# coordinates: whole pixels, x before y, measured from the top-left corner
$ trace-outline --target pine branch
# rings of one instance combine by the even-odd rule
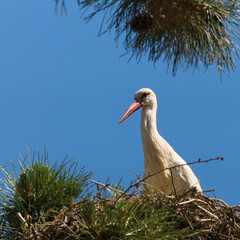
[[[115,0],[84,0],[80,2],[81,11],[85,11],[91,7],[94,9],[84,20],[90,21],[97,13],[103,12],[103,20],[106,28],[101,30],[101,34],[115,30],[116,40],[124,33],[125,37],[124,45],[126,52],[131,54],[130,59],[134,57],[139,61],[143,55],[148,54],[148,60],[155,63],[160,59],[167,62],[168,66],[172,65],[172,73],[175,75],[179,67],[184,70],[190,67],[198,68],[201,62],[206,69],[213,64],[217,65],[220,72],[229,72],[234,69],[235,65],[232,53],[240,57],[240,52],[236,42],[240,40],[240,3],[236,0],[170,0],[125,0],[121,1]]]

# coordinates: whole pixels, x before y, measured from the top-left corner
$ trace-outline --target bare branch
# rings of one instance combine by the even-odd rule
[[[198,161],[190,162],[191,163],[182,164],[167,168],[163,169],[152,174],[150,174],[142,179],[136,183],[135,184],[131,184],[122,194],[123,195],[127,193],[128,191],[134,187],[136,187],[143,184],[144,181],[145,183],[145,180],[151,177],[164,171],[168,170],[172,171],[170,170],[181,167],[188,165],[190,165],[202,163],[207,163],[211,161],[221,160],[222,162],[224,159],[224,157],[215,157],[217,158],[212,158],[205,160],[201,160],[199,157]]]
[[[201,163],[207,163],[211,161],[222,160],[223,162],[224,158],[225,157],[215,157],[217,158],[212,158],[205,160],[201,160],[199,157],[198,161],[196,161],[188,163],[182,164],[167,168],[161,170],[149,175],[142,179],[142,181],[144,181],[150,177],[151,177],[161,172],[168,170],[177,168],[182,167],[187,165],[191,165]]]
[[[174,180],[173,175],[172,168],[170,168],[171,179],[173,187],[174,193],[175,196],[178,201],[179,201],[176,189],[174,184]]]
[[[21,224],[25,224],[27,228],[28,226],[27,221],[26,221],[20,212],[19,212],[16,214],[21,223]]]
[[[123,194],[124,192],[115,188],[108,186],[111,184],[109,183],[105,184],[92,180],[91,181],[91,182],[97,185],[103,186],[104,187],[100,190],[104,190],[102,189],[107,188],[113,191],[119,192],[119,193]]]

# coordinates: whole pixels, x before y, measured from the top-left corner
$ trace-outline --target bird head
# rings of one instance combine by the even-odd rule
[[[133,113],[141,107],[144,109],[148,108],[152,108],[155,106],[157,106],[157,103],[156,96],[152,90],[147,88],[142,88],[136,92],[134,96],[134,100],[122,117],[119,122],[119,124],[125,120]]]

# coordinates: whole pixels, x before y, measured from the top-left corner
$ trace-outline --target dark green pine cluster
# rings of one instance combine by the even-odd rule
[[[102,33],[115,29],[116,33],[116,40],[123,32],[125,35],[124,45],[127,52],[133,57],[140,59],[143,55],[148,54],[148,59],[155,63],[161,59],[172,65],[173,74],[175,74],[178,68],[186,69],[191,66],[198,68],[201,62],[206,69],[215,63],[220,71],[228,72],[236,66],[232,55],[233,51],[239,58],[239,49],[235,42],[240,40],[239,22],[240,18],[240,4],[238,0],[130,0],[125,0],[121,1],[113,0],[84,0],[79,3],[82,10],[86,10],[92,6],[93,11],[85,19],[89,20],[100,12],[104,13],[103,21],[106,23],[100,26],[106,26]]]

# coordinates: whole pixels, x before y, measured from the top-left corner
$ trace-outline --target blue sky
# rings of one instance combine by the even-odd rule
[[[56,16],[54,12],[54,2],[49,0],[39,1],[17,1],[10,0],[2,2],[0,10],[0,26],[1,34],[0,57],[0,165],[9,166],[10,159],[16,162],[19,153],[26,155],[26,146],[42,152],[46,143],[51,163],[64,158],[67,154],[81,165],[85,165],[87,170],[95,172],[94,179],[104,182],[109,176],[112,183],[116,183],[122,178],[125,186],[135,177],[130,169],[134,169],[137,173],[142,174],[144,163],[140,132],[140,110],[119,126],[118,121],[133,100],[133,95],[139,88],[146,87],[153,89],[158,99],[158,131],[172,146],[179,155],[188,162],[194,161],[200,158],[205,159],[221,156],[225,157],[225,161],[194,165],[193,170],[200,180],[203,190],[215,189],[215,195],[232,205],[240,203],[240,193],[238,189],[240,162],[239,156],[240,144],[240,92],[240,61],[235,57],[237,68],[229,77],[223,76],[222,82],[216,67],[209,68],[207,72],[199,71],[178,72],[176,77],[166,73],[166,65],[160,62],[154,67],[145,56],[139,64],[133,60],[128,64],[128,57],[119,57],[124,51],[120,41],[117,48],[112,33],[97,37],[101,21],[101,15],[86,25],[80,17],[80,13],[74,2],[67,1],[67,15]]]

